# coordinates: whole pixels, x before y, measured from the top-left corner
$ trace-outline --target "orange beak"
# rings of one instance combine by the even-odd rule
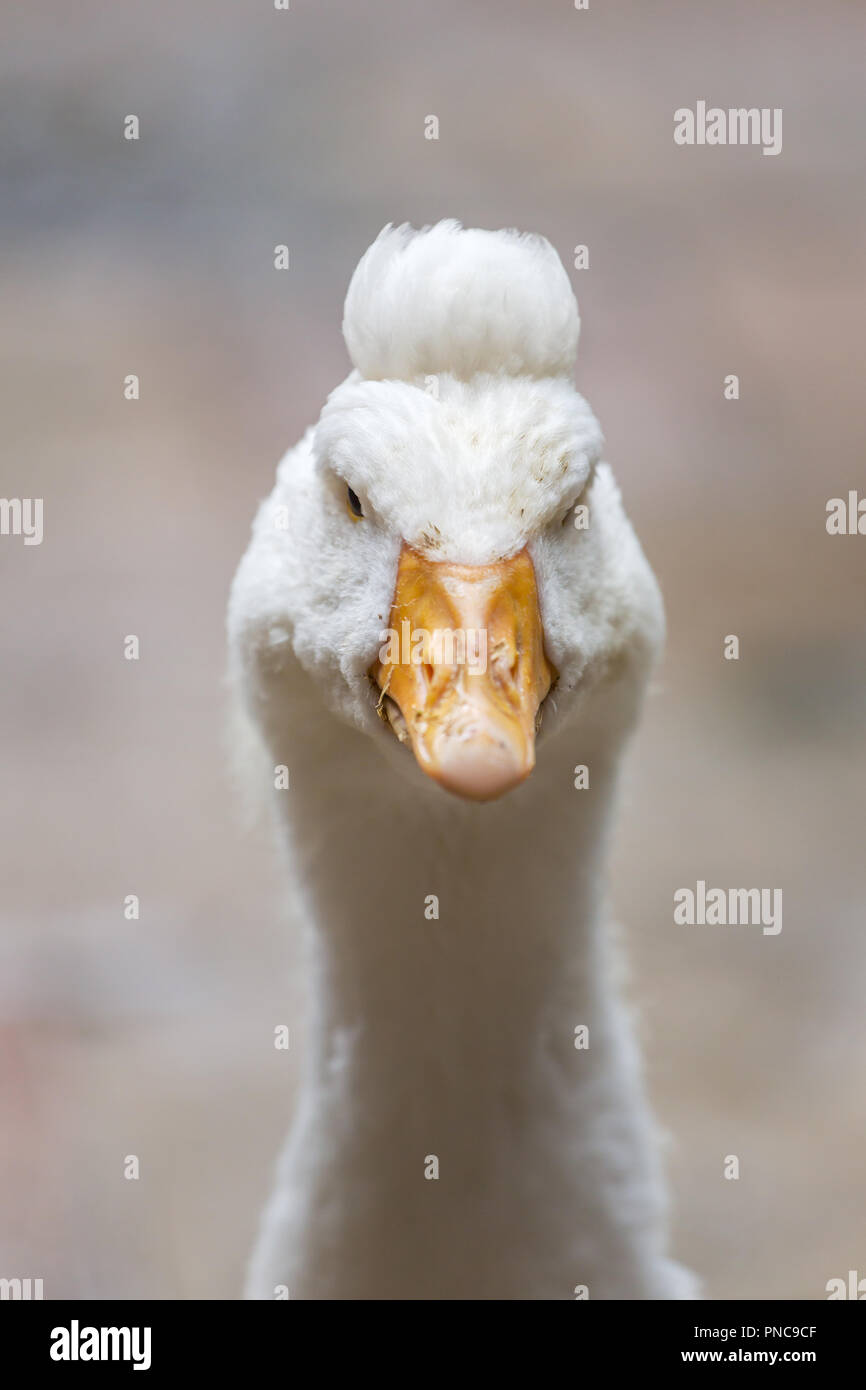
[[[534,768],[536,714],[557,673],[546,658],[534,569],[526,549],[507,561],[477,566],[431,562],[405,544],[401,552],[387,638],[370,673],[380,689],[379,711],[402,741],[410,743],[420,768],[452,793],[477,801],[492,800],[522,782]]]

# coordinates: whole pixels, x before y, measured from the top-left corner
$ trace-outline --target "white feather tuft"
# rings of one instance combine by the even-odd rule
[[[401,379],[407,381],[446,372],[465,381],[480,372],[537,377],[569,376],[574,368],[579,332],[578,307],[570,282],[556,251],[544,237],[509,231],[464,230],[458,221],[447,220],[418,231],[408,225],[385,227],[364,255],[351,280],[345,303],[343,333],[353,365],[366,379]]]

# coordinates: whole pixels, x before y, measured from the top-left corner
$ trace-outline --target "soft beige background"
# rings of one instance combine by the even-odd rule
[[[590,245],[591,269],[573,273],[584,323],[578,382],[600,416],[628,505],[667,595],[670,647],[634,751],[617,850],[615,904],[628,929],[654,1099],[670,1134],[678,1251],[717,1297],[822,1296],[828,1278],[865,1268],[864,725],[866,538],[828,538],[825,501],[866,483],[863,461],[864,211],[863,9],[855,3],[601,3],[577,14],[566,0],[325,3],[212,0],[7,4],[0,60],[4,145],[3,496],[45,496],[45,544],[2,538],[2,823],[0,1275],[44,1277],[46,1296],[235,1297],[272,1159],[287,1123],[302,1027],[280,884],[267,841],[238,827],[224,756],[223,615],[228,583],[274,466],[346,371],[338,320],[352,265],[384,222],[457,216],[469,224],[543,231],[570,265],[575,243]],[[784,152],[776,159],[749,148],[679,149],[672,142],[673,109],[696,102],[784,107]],[[672,927],[671,892],[701,877],[721,885],[783,887],[783,933]],[[297,1049],[287,1056],[271,1046],[274,1023],[291,1023]],[[722,661],[722,637],[741,636],[740,663]],[[291,246],[291,272],[271,268],[276,242]],[[141,662],[122,660],[124,634],[140,635]],[[122,378],[140,374],[141,402],[123,401]],[[126,113],[141,117],[140,143],[121,139]],[[741,401],[723,401],[722,378],[739,373]],[[125,1154],[140,1155],[141,1181],[123,1181]],[[141,921],[125,922],[121,902],[139,893]],[[422,139],[427,113],[441,119],[439,143]],[[728,1153],[741,1160],[739,1183],[721,1177]]]

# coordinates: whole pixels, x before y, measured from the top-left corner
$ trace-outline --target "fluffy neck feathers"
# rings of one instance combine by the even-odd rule
[[[599,750],[591,792],[574,790],[559,757],[543,759],[530,782],[502,802],[487,807],[465,806],[433,788],[425,799],[354,732],[332,728],[326,749],[307,737],[296,749],[292,789],[283,800],[309,916],[308,978],[313,991],[302,1096],[251,1272],[250,1293],[268,1298],[280,1282],[296,1297],[568,1298],[577,1284],[588,1284],[592,1296],[648,1296],[666,1276],[659,1246],[659,1188],[630,1030],[611,986],[608,948],[600,924],[600,866],[613,781],[609,760]],[[576,1026],[589,1026],[590,1049],[574,1049]],[[439,897],[439,920],[424,917],[430,894]],[[439,1179],[424,1178],[432,1156],[439,1160]]]

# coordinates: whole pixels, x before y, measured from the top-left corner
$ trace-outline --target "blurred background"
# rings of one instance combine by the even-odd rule
[[[0,63],[3,142],[3,497],[44,497],[44,544],[1,538],[2,898],[0,944],[0,1276],[43,1277],[46,1297],[236,1297],[275,1155],[288,1124],[304,1028],[290,917],[268,833],[244,830],[228,772],[223,625],[228,586],[276,464],[348,369],[338,325],[350,271],[383,223],[457,217],[468,225],[536,230],[553,240],[572,276],[584,320],[577,383],[599,415],[627,505],[666,595],[670,644],[630,760],[612,882],[616,910],[626,927],[653,1099],[668,1134],[678,1253],[716,1298],[825,1297],[826,1280],[866,1269],[865,787],[866,538],[826,535],[826,500],[865,486],[862,376],[866,285],[862,7],[850,0],[709,4],[531,0],[333,3],[209,0],[4,4]],[[784,930],[775,938],[750,930],[673,927],[672,892],[694,882],[783,888]],[[784,109],[783,151],[674,146],[673,111],[697,102]],[[273,1027],[292,1026],[292,1052],[274,1050]],[[740,661],[723,660],[723,637],[740,636]],[[125,635],[140,637],[140,661],[123,659]],[[141,400],[123,399],[127,374],[140,376]],[[278,243],[290,246],[291,270],[273,269]],[[740,1181],[722,1177],[727,1154],[740,1157]],[[740,376],[740,400],[723,399],[727,374]],[[122,138],[127,114],[139,116],[140,140]],[[139,895],[140,920],[124,919],[124,898]],[[589,246],[589,269],[572,269],[576,245]],[[140,1180],[123,1179],[128,1154],[140,1157]],[[439,141],[423,138],[428,114],[440,119]]]

